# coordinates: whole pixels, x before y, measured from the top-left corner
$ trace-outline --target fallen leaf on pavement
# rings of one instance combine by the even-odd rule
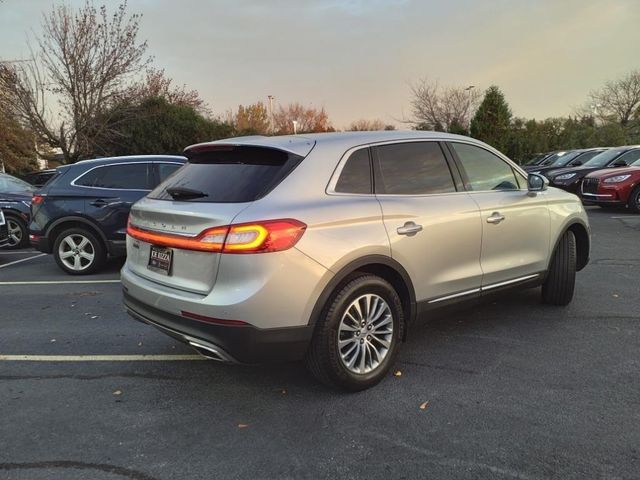
[[[420,404],[419,408],[422,410],[426,410],[427,406],[428,408],[429,402],[430,401],[427,401]]]
[[[248,428],[249,425],[247,424],[239,423],[238,426],[238,428],[242,429],[244,428]]]
[[[51,339],[50,342],[52,343],[56,342],[56,341],[55,337],[54,339]]]
[[[115,390],[113,393],[113,395],[118,396],[122,394],[122,391],[120,390]]]
[[[402,373],[399,369],[392,374],[396,377],[398,377],[402,376]]]

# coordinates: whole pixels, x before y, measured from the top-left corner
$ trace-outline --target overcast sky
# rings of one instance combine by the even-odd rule
[[[584,101],[589,91],[640,66],[640,0],[453,0],[449,1],[405,0],[219,0],[129,0],[129,11],[143,14],[141,32],[156,63],[178,82],[198,90],[216,113],[260,100],[267,102],[267,95],[274,95],[278,104],[299,101],[307,105],[324,106],[335,127],[341,128],[360,118],[379,118],[388,123],[410,115],[408,83],[423,77],[438,79],[441,83],[482,88],[495,84],[503,90],[515,116],[541,118],[566,115]],[[51,8],[52,0],[5,0],[0,3],[0,59],[22,58],[27,55],[26,34],[40,30],[41,13]],[[113,8],[120,2],[103,0]],[[84,0],[71,0],[72,5],[83,4]]]

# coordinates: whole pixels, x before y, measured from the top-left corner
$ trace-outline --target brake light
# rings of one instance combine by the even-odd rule
[[[207,229],[195,236],[188,237],[167,233],[146,230],[133,225],[130,220],[127,229],[127,234],[133,238],[156,245],[191,250],[237,254],[246,253],[263,253],[287,250],[295,245],[304,233],[306,227],[304,223],[291,219],[283,219],[224,226]]]
[[[33,197],[32,195],[32,200],[31,200],[33,205],[38,205],[43,203],[45,197],[42,195],[34,195]]]

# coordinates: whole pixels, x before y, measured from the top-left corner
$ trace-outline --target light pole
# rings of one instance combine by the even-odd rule
[[[471,118],[471,92],[475,87],[475,85],[468,85],[464,90],[468,92],[468,104],[467,108],[468,122],[468,131],[470,134]]]
[[[268,95],[269,105],[269,119],[270,133],[272,134],[274,133],[273,116],[273,102],[275,98],[273,95]]]
[[[594,116],[594,126],[597,126],[598,110],[598,109],[602,107],[602,104],[592,104],[590,106]]]
[[[297,120],[293,120],[292,122],[293,126],[293,132],[295,136],[297,133],[297,128],[298,122]]]

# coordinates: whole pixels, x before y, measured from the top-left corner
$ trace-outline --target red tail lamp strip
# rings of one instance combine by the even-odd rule
[[[306,228],[304,223],[291,219],[282,219],[247,223],[218,227],[207,229],[193,237],[186,237],[169,233],[149,231],[136,226],[129,222],[127,229],[128,235],[139,240],[156,245],[190,250],[236,254],[273,252],[286,250],[294,246],[302,236]]]

